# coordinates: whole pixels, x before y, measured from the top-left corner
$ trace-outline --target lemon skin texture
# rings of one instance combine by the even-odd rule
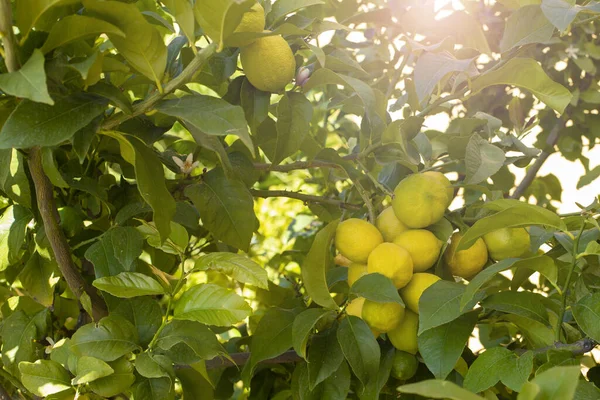
[[[259,38],[247,46],[242,47],[240,53],[241,63],[247,78],[253,86],[262,91],[271,92],[280,92],[284,90],[286,85],[291,82],[295,75],[296,62],[292,50],[286,41],[280,36],[270,36]]]
[[[368,273],[379,273],[391,279],[395,287],[399,289],[405,286],[410,281],[413,274],[413,263],[410,254],[404,249],[392,243],[382,243],[371,252],[368,258],[367,269]]]
[[[259,33],[264,31],[265,23],[265,11],[261,4],[257,2],[244,14],[239,24],[233,33]],[[232,38],[226,40],[227,45],[238,47],[246,46],[254,42],[257,38],[239,38],[231,39]]]
[[[428,171],[423,173],[423,175],[429,176],[437,180],[445,186],[448,198],[448,207],[452,201],[454,197],[454,189],[451,183],[448,179],[443,173],[435,171]]]
[[[402,320],[404,316],[405,310],[401,304],[392,302],[388,303],[379,303],[368,300],[365,299],[362,310],[362,319],[368,324],[371,329],[381,333],[387,332],[395,328]]]
[[[410,253],[413,263],[413,272],[422,272],[432,267],[438,259],[443,243],[430,231],[422,229],[404,231],[394,239],[393,243],[405,249]]]
[[[363,276],[368,274],[367,270],[367,266],[366,264],[356,263],[352,263],[348,268],[348,278],[347,280],[350,287],[353,286],[355,282]]]
[[[419,300],[425,290],[436,282],[440,280],[439,276],[427,273],[415,273],[408,284],[400,290],[400,294],[407,308],[419,315]]]
[[[379,215],[376,220],[376,226],[382,234],[383,237],[386,242],[391,242],[400,234],[408,229],[396,216],[392,207],[388,207],[382,211]]]
[[[359,297],[354,299],[347,305],[346,309],[346,313],[349,315],[355,316],[361,318],[362,318],[362,311],[364,303],[366,299],[363,297]]]
[[[388,338],[394,347],[397,349],[415,355],[418,351],[418,342],[417,340],[419,315],[406,308],[404,317],[398,326],[387,333]]]
[[[400,221],[407,226],[414,229],[420,228],[424,228],[437,222],[442,218],[449,202],[447,188],[438,178],[423,174],[411,174],[400,182],[394,191],[394,198],[392,201],[392,206],[395,214]]]
[[[497,261],[513,257],[518,257],[522,256],[530,250],[530,238],[529,234],[525,228],[503,228],[484,235],[483,239],[487,247],[490,256]]]
[[[468,280],[472,278],[482,270],[488,259],[488,252],[484,241],[480,237],[470,248],[456,252],[456,249],[462,236],[458,231],[451,236],[451,241],[444,254],[444,260],[448,269],[451,274]]]
[[[396,351],[393,362],[392,366],[391,375],[395,378],[401,380],[407,380],[412,378],[416,374],[418,367],[418,362],[415,356],[406,352],[402,351]]]
[[[337,249],[343,256],[356,263],[367,263],[370,252],[383,242],[383,238],[381,234],[375,226],[366,221],[354,218],[352,218],[342,222],[337,226],[335,238],[335,245]]]

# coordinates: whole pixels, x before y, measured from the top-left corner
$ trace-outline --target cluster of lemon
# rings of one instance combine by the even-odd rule
[[[424,291],[440,279],[436,274],[425,272],[437,264],[443,244],[431,231],[426,229],[442,219],[454,196],[454,191],[450,181],[441,173],[432,171],[410,175],[396,186],[390,207],[382,211],[373,225],[366,221],[354,218],[341,222],[336,231],[335,242],[337,250],[348,265],[348,282],[350,287],[365,274],[378,273],[388,277],[398,290],[406,307],[396,303],[381,303],[362,298],[353,299],[346,308],[348,314],[360,317],[367,323],[376,336],[384,332],[393,345],[400,351],[397,355],[399,362],[412,364],[406,353],[413,355],[418,351],[417,341],[419,301]],[[521,256],[529,249],[529,233],[523,228],[507,228],[492,232],[477,240],[470,248],[456,252],[461,233],[454,233],[443,257],[445,267],[455,276],[470,279],[483,269],[488,260],[488,253],[495,260]]]

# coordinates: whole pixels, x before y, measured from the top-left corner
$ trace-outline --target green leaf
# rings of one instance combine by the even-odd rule
[[[185,291],[181,297],[176,303],[174,310],[174,318],[179,319],[195,321],[209,325],[224,326],[229,326],[239,322],[245,318],[251,313],[251,309],[244,299],[234,292],[213,284],[199,284]]]
[[[201,183],[188,186],[184,192],[187,197],[191,199],[199,213],[204,227],[208,230],[219,240],[245,251],[249,250],[250,243],[256,226],[254,211],[254,203],[252,195],[241,181],[227,179],[221,169],[214,169],[204,175]]]
[[[44,55],[36,48],[31,56],[23,66],[17,71],[9,73],[0,74],[0,89],[7,94],[37,102],[53,105],[54,101],[50,96],[47,89],[46,78],[44,67]]]
[[[501,149],[485,140],[480,135],[476,134],[471,136],[466,148],[465,160],[466,168],[466,176],[465,183],[470,184],[477,184],[485,180],[496,173],[503,166],[506,159],[504,152]]]
[[[277,135],[273,164],[278,164],[286,158],[292,155],[299,150],[302,143],[305,139],[309,132],[313,113],[313,107],[309,100],[302,93],[294,92],[286,92],[279,102],[277,108]]]
[[[143,239],[139,232],[133,227],[121,227],[117,226],[109,230],[95,243],[85,252],[85,258],[89,260],[94,266],[95,274],[96,278],[101,278],[107,276],[113,276],[126,271],[131,271],[135,269],[135,260],[142,254],[143,246]]]
[[[453,369],[461,355],[467,342],[472,333],[478,318],[478,312],[475,311],[470,313],[464,314],[449,323],[433,328],[421,333],[418,337],[418,345],[419,351],[425,362],[428,368],[437,379],[445,379]]]
[[[541,6],[541,10],[550,22],[563,33],[565,33],[580,11],[581,12],[590,11],[594,13],[600,12],[600,4],[596,2],[583,6],[575,4],[571,2],[563,0],[543,0]]]
[[[204,271],[209,269],[219,271],[229,276],[239,282],[246,283],[264,289],[268,289],[268,279],[266,270],[247,256],[239,254],[223,252],[215,252],[203,256],[197,259],[194,266],[194,270]]]
[[[500,48],[502,52],[506,52],[516,47],[532,43],[543,43],[550,40],[555,29],[551,22],[546,18],[539,5],[528,5],[518,9],[509,16],[506,22],[504,33],[500,43]]]
[[[478,238],[486,234],[502,228],[507,228],[526,227],[532,225],[540,225],[549,227],[564,231],[567,229],[565,224],[558,215],[544,208],[515,200],[500,199],[486,204],[486,208],[499,211],[495,214],[480,219],[473,224],[464,234],[457,247],[457,251],[463,250],[473,245]]]
[[[53,154],[53,150],[48,147],[44,147],[41,149],[42,161],[42,166],[45,173],[49,178],[52,185],[63,188],[68,188],[69,186],[63,177],[59,169]]]
[[[508,259],[496,263],[486,268],[478,274],[470,281],[465,290],[460,303],[461,310],[465,309],[466,305],[471,302],[481,287],[490,280],[498,273],[512,268],[514,264],[520,263],[525,266],[528,260],[521,260],[513,258]]]
[[[160,378],[165,377],[171,379],[170,372],[173,373],[172,362],[168,357],[158,354],[152,354],[145,352],[136,357],[135,366],[136,371],[142,376],[146,378]]]
[[[195,321],[171,320],[160,333],[156,342],[156,347],[161,349],[167,351],[179,344],[183,344],[193,352],[199,358],[205,360],[209,360],[220,355],[226,354],[225,350],[219,342],[215,334],[206,326]]]
[[[483,400],[483,398],[448,381],[434,379],[430,379],[398,387],[397,390],[402,393],[407,393],[416,394],[420,396],[437,399],[468,400]]]
[[[149,223],[140,219],[137,220],[142,223],[135,228],[144,236],[149,245],[162,251],[169,254],[178,255],[183,253],[189,244],[189,236],[186,229],[182,226],[172,221],[170,223],[170,233],[168,238],[164,242],[162,241],[158,230],[155,223],[151,222]]]
[[[272,6],[271,10],[267,16],[268,25],[271,25],[277,22],[290,13],[295,12],[303,8],[315,5],[321,5],[326,3],[321,0],[277,0]]]
[[[110,375],[115,372],[107,363],[94,357],[83,356],[77,359],[77,375],[71,381],[71,385],[76,385],[85,384]]]
[[[344,356],[337,338],[337,325],[336,327],[320,333],[312,338],[308,351],[308,368],[310,389],[312,390],[320,383],[332,375],[339,367],[344,360]]]
[[[332,298],[327,286],[326,276],[326,272],[331,262],[331,244],[339,221],[335,220],[330,223],[324,228],[318,232],[308,253],[302,265],[301,269],[303,282],[308,295],[312,298],[314,302],[323,307],[331,309],[338,309],[338,306]]]
[[[600,165],[593,168],[586,173],[580,177],[576,187],[576,189],[580,189],[585,186],[590,184],[600,177]]]
[[[544,297],[539,294],[530,292],[525,292],[506,291],[493,294],[480,303],[483,307],[498,311],[519,315],[539,322],[550,327],[548,313],[542,301]]]
[[[327,317],[331,317],[336,315],[335,311],[318,308],[313,308],[305,310],[294,319],[292,331],[293,347],[296,352],[302,357],[306,359],[306,346],[311,332],[319,321]]]
[[[254,156],[254,147],[249,133],[244,111],[240,106],[233,105],[220,98],[197,94],[195,94],[175,99],[165,100],[156,104],[156,109],[161,113],[178,118],[187,124],[192,126],[207,135],[216,136],[220,136],[233,135],[239,137]]]
[[[398,143],[406,147],[406,142],[415,138],[421,130],[424,119],[423,117],[409,116],[408,118],[394,121],[390,124],[388,126],[382,135],[382,143]]]
[[[14,205],[6,208],[0,219],[0,271],[4,271],[11,265],[18,263],[21,259],[23,253],[22,249],[26,242],[26,238],[27,226],[33,218],[33,214],[27,209],[19,205]]]
[[[555,287],[557,287],[558,273],[558,268],[554,260],[550,257],[543,255],[530,258],[527,259],[527,265],[520,263],[518,264],[519,268],[515,272],[511,285],[511,290],[517,290],[520,286],[534,271],[538,272],[542,275]]]
[[[362,276],[352,286],[350,290],[350,294],[354,294],[358,297],[363,297],[374,302],[385,303],[389,303],[391,302],[398,303],[404,306],[404,303],[400,297],[397,289],[389,278],[377,273],[373,273]]]
[[[527,381],[533,369],[533,352],[529,351],[519,357],[511,351],[503,347],[496,347],[487,350],[478,356],[470,367],[465,379],[464,384],[465,388],[477,393],[482,392],[495,385],[500,381],[510,389],[519,392],[521,388]]]
[[[530,58],[512,58],[498,69],[487,72],[475,79],[471,87],[471,95],[475,95],[482,90],[487,87],[495,85],[512,85],[529,91],[545,104],[560,113],[564,112],[567,105],[571,102],[572,96],[568,89],[552,80],[535,60]]]
[[[447,52],[439,53],[425,53],[420,56],[415,66],[414,75],[414,82],[419,102],[425,101],[431,94],[438,83],[448,74],[454,72],[465,73],[468,75],[475,73],[474,69],[473,58],[465,59],[457,59],[451,54]]]
[[[128,62],[134,68],[155,83],[160,90],[167,60],[167,50],[160,32],[144,18],[144,16],[134,4],[127,4],[116,1],[83,0],[84,6],[94,15],[114,25],[125,33],[125,37],[113,33],[107,32],[108,37],[120,53]]]
[[[232,34],[239,24],[242,19],[244,13],[250,9],[255,1],[247,0],[222,0],[218,1],[210,0],[199,0],[195,2],[194,13],[196,20],[206,34],[215,42],[219,44],[218,52],[222,50],[225,39]]]
[[[517,398],[519,400],[551,400],[555,399],[568,400],[574,399],[574,395],[579,382],[579,378],[581,374],[579,366],[554,367],[538,375],[532,380],[524,385],[521,392]]]
[[[30,31],[47,11],[56,6],[62,6],[76,3],[80,0],[24,0],[15,3],[15,15],[16,23],[22,36],[22,42],[26,39]]]
[[[100,320],[97,324],[93,323],[88,324],[78,329],[71,339],[71,348],[74,353],[79,356],[88,356],[97,358],[106,361],[113,361],[139,348],[137,332],[132,324],[122,317],[111,315]]]
[[[50,360],[38,360],[34,363],[24,361],[19,364],[19,370],[21,374],[21,382],[29,391],[36,395],[45,397],[71,388],[69,373],[59,364]]]
[[[368,384],[371,380],[376,378],[379,367],[380,357],[380,349],[374,336],[367,324],[360,318],[353,316],[348,316],[341,321],[337,334],[337,338],[343,353],[354,373],[357,377],[364,385]]]
[[[157,301],[147,297],[141,297],[139,298],[125,299],[119,300],[118,305],[115,309],[110,311],[114,315],[118,315],[124,318],[134,325],[138,333],[140,345],[147,345],[152,339],[162,322],[163,315],[160,306]]]
[[[554,330],[539,322],[516,314],[504,314],[501,319],[514,323],[520,331],[531,348],[540,348],[553,345],[555,341],[554,336]]]
[[[589,294],[583,297],[576,303],[572,307],[573,316],[574,316],[581,330],[588,336],[596,341],[600,341],[600,293],[596,293],[592,294]]]
[[[189,0],[162,0],[163,4],[167,7],[177,22],[181,30],[187,38],[190,45],[194,46],[195,40],[195,32],[193,8]]]
[[[148,379],[142,378],[144,379],[137,379],[133,391],[134,399],[155,400],[170,400],[174,399],[175,395],[173,384],[170,378],[160,378]]]
[[[56,48],[80,39],[94,37],[104,33],[124,38],[126,34],[116,26],[102,20],[82,15],[68,15],[55,24],[50,31],[48,37],[40,50],[45,54]]]
[[[347,363],[340,363],[337,370],[333,372],[331,376],[314,388],[310,389],[309,378],[308,365],[305,363],[298,364],[294,372],[291,389],[294,394],[305,400],[318,400],[322,399],[335,400],[343,400],[347,399],[350,388],[351,380],[351,373]]]
[[[240,102],[245,114],[246,119],[250,127],[252,132],[256,132],[257,127],[268,117],[268,112],[270,104],[270,99],[271,93],[258,90],[246,79],[242,83],[240,95]]]
[[[89,389],[95,393],[103,397],[112,397],[126,391],[133,383],[135,381],[135,377],[133,373],[133,364],[125,358],[120,358],[115,361],[108,364],[114,371],[114,373],[106,377],[95,380],[88,385]]]
[[[163,166],[159,159],[153,150],[147,146],[138,138],[113,131],[104,131],[103,134],[115,139],[119,142],[121,154],[126,161],[134,166],[138,188],[142,198],[153,208],[153,218],[160,235],[161,241],[165,240],[169,237],[171,229],[171,221],[176,209],[176,203],[165,184]]]
[[[36,146],[56,146],[69,139],[80,129],[86,126],[96,117],[105,111],[106,104],[105,100],[88,94],[84,95],[80,94],[67,97],[58,98],[53,106],[38,103],[28,100],[22,101],[7,119],[0,132],[0,149],[13,148],[21,149]]]
[[[15,149],[5,149],[0,151],[0,187],[4,192],[6,196],[23,207],[32,208],[32,195],[28,176],[25,171],[25,161],[23,155]]]
[[[160,295],[165,293],[164,288],[154,279],[141,273],[131,272],[121,272],[120,274],[113,276],[108,276],[96,279],[93,283],[93,286],[101,290],[121,298],[129,298],[148,295]]]
[[[27,294],[35,300],[46,307],[51,307],[54,302],[54,287],[57,285],[61,278],[56,262],[52,260],[48,260],[42,257],[38,253],[34,253],[27,261],[24,268],[19,275],[19,279]]]
[[[296,314],[294,311],[277,308],[269,308],[261,319],[252,337],[250,347],[251,355],[248,363],[242,372],[242,376],[245,383],[249,383],[257,364],[262,361],[276,357],[292,347],[292,335],[293,325]]]
[[[41,318],[46,318],[48,312],[45,308],[42,315],[41,313],[36,317],[32,318],[28,316],[22,311],[18,310],[3,319],[2,330],[2,362],[5,368],[13,375],[18,376],[18,366],[21,362],[28,361],[33,362],[36,358],[36,352],[40,350],[40,346],[35,344],[35,339],[40,339],[45,332],[38,332],[36,325],[36,319]]]

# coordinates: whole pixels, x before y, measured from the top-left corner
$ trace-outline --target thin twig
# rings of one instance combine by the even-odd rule
[[[569,351],[575,356],[584,354],[589,352],[594,349],[597,344],[593,339],[585,338],[578,341],[571,343],[566,344],[561,342],[557,342],[550,346],[545,347],[532,350],[534,354],[543,354],[550,350],[558,350]],[[529,350],[526,349],[517,349],[514,353],[522,354]]]
[[[376,214],[369,194],[361,184],[358,179],[353,180],[354,185],[366,206],[368,211],[369,219],[372,224],[375,224],[376,218]]]
[[[267,171],[284,172],[288,172],[296,170],[304,169],[319,168],[336,168],[341,169],[342,167],[338,164],[332,162],[320,161],[315,160],[313,161],[300,161],[287,164],[279,165],[270,164],[266,163],[254,163],[254,168],[258,170]]]
[[[251,189],[250,191],[253,196],[262,198],[281,197],[289,198],[299,200],[308,203],[316,203],[327,204],[337,206],[343,209],[358,210],[362,207],[360,205],[347,203],[337,200],[325,197],[312,195],[308,195],[296,192],[281,190],[263,190]]]
[[[220,358],[216,358],[206,361],[205,364],[207,370],[236,366],[240,367],[246,364],[250,358],[250,352],[243,352],[239,353],[233,353],[228,356],[232,359]],[[262,361],[263,364],[275,364],[294,363],[303,359],[293,350],[289,350],[274,358]],[[191,368],[189,365],[176,365],[175,369],[186,369]]]
[[[19,63],[17,57],[16,41],[14,36],[12,22],[12,12],[10,0],[0,0],[0,33],[2,36],[4,51],[4,56],[5,62],[8,72],[15,72],[19,67]]]

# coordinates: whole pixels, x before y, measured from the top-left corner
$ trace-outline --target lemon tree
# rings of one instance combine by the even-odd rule
[[[591,352],[600,341],[600,247],[597,144],[599,127],[600,3],[593,1],[239,0],[0,0],[0,399],[100,400],[283,399],[416,399],[583,400],[600,398],[600,365]],[[559,179],[571,162],[578,166],[565,182]]]

